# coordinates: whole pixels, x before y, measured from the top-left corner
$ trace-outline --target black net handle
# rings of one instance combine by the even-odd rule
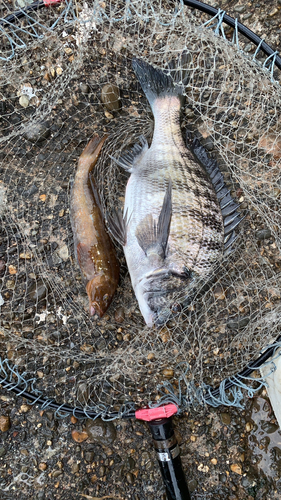
[[[224,13],[223,18],[223,22],[233,28],[237,28],[238,32],[245,36],[246,38],[257,46],[259,46],[260,50],[269,57],[277,52],[273,49],[257,35],[252,31],[236,19]],[[213,17],[217,15],[219,11],[215,8],[204,3],[198,0],[183,0],[184,4],[190,7],[198,10],[204,12]],[[281,57],[276,53],[274,62],[277,67],[281,70]]]
[[[33,11],[46,6],[50,6],[53,5],[52,2],[47,3],[49,2],[42,0],[37,0],[29,5],[17,11],[15,11],[4,18],[0,20],[0,26],[4,26],[7,24],[12,23],[19,19],[23,17],[27,14]],[[58,3],[64,0],[57,0],[54,4]]]

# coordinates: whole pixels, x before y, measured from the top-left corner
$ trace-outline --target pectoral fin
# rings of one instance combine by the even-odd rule
[[[169,235],[172,212],[172,183],[170,179],[169,181],[161,210],[157,224],[151,214],[147,215],[138,226],[136,230],[136,237],[140,246],[146,255],[153,253],[157,254],[164,259],[167,255],[167,246]]]

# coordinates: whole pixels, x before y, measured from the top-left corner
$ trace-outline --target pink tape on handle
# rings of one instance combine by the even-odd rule
[[[138,419],[146,421],[150,421],[159,419],[168,418],[177,413],[178,409],[178,408],[175,404],[171,403],[162,407],[152,408],[146,408],[138,410],[135,413],[135,417]]]
[[[64,0],[43,0],[43,1],[45,5],[45,6],[49,6],[55,4],[60,3]]]

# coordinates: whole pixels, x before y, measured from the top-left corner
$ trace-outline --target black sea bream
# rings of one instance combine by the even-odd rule
[[[154,130],[152,142],[149,148],[145,137],[140,137],[140,143],[135,145],[115,161],[131,173],[126,189],[125,197],[124,216],[119,212],[107,218],[113,235],[123,246],[132,284],[143,316],[147,325],[160,324],[167,320],[174,303],[182,303],[191,294],[199,280],[204,283],[210,278],[224,253],[224,244],[229,247],[235,239],[233,230],[240,220],[239,216],[236,212],[237,205],[233,202],[215,162],[209,158],[205,151],[196,140],[187,148],[182,136],[180,125],[180,113],[184,98],[183,94],[186,81],[186,72],[178,70],[171,63],[169,72],[164,72],[139,59],[133,59],[133,68],[152,109],[154,117]],[[184,53],[180,61],[181,65],[188,60]],[[224,219],[222,208],[227,212],[228,220]]]

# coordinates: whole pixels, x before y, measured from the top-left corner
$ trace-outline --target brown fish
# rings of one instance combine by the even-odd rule
[[[86,288],[89,299],[89,305],[90,315],[97,313],[101,318],[109,306],[118,285],[119,275],[119,266],[114,247],[106,230],[99,199],[94,179],[91,178],[91,189],[89,179],[89,173],[93,168],[97,161],[100,152],[107,137],[106,135],[101,138],[96,134],[85,148],[79,159],[77,171],[71,193],[70,210],[71,222],[74,239],[75,255],[79,265],[82,275],[87,283]]]

